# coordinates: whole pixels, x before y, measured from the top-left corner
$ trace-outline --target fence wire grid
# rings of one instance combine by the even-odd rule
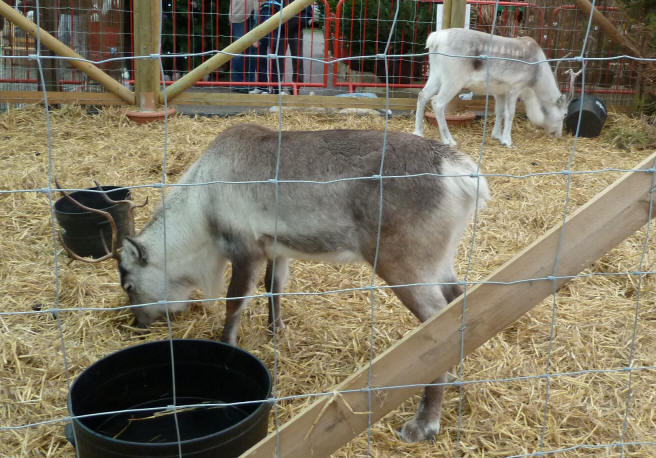
[[[575,135],[566,169],[519,175],[480,172],[477,176],[492,177],[521,180],[559,174],[567,178],[566,198],[562,206],[561,240],[555,258],[552,275],[544,277],[519,279],[509,282],[495,282],[499,284],[530,283],[537,281],[549,281],[553,283],[548,353],[543,373],[535,375],[496,378],[464,379],[465,355],[465,319],[467,315],[467,297],[471,287],[488,282],[469,279],[473,259],[472,254],[477,243],[477,230],[479,221],[484,215],[475,214],[471,243],[467,250],[463,280],[457,283],[464,288],[460,350],[457,380],[443,384],[458,389],[457,430],[453,452],[453,456],[465,456],[468,452],[462,449],[461,438],[465,386],[480,384],[502,384],[507,382],[536,380],[544,382],[544,410],[539,443],[533,452],[515,454],[511,452],[506,456],[548,456],[586,451],[594,453],[616,453],[624,457],[627,447],[641,446],[645,450],[656,452],[656,441],[646,435],[643,440],[625,440],[626,430],[630,421],[631,389],[634,373],[656,370],[656,365],[634,365],[634,352],[639,335],[638,328],[641,308],[653,306],[642,302],[643,281],[656,273],[647,267],[647,255],[650,244],[651,220],[654,210],[654,178],[652,178],[652,190],[649,196],[649,215],[639,263],[631,271],[582,273],[574,276],[557,276],[561,245],[565,234],[565,220],[571,213],[569,202],[573,177],[579,175],[602,174],[609,172],[630,173],[631,169],[612,168],[589,170],[574,170],[572,165],[577,151],[577,138]],[[636,282],[635,317],[631,331],[630,354],[625,366],[611,369],[583,369],[578,371],[560,372],[551,370],[554,336],[557,330],[558,280],[608,276],[627,277]],[[607,443],[585,443],[559,448],[546,448],[545,439],[549,426],[550,397],[552,393],[551,382],[558,378],[609,373],[628,373],[628,383],[623,428],[618,441]],[[145,307],[153,303],[114,307],[60,307],[60,251],[54,212],[54,203],[57,190],[54,186],[55,171],[53,147],[56,140],[51,129],[51,113],[48,103],[48,93],[43,89],[43,100],[47,134],[48,154],[47,187],[20,189],[1,189],[0,196],[22,193],[33,193],[46,195],[49,201],[52,221],[51,234],[53,250],[52,254],[55,280],[55,296],[52,304],[40,310],[20,311],[0,311],[0,318],[21,315],[52,315],[59,330],[60,344],[67,390],[74,379],[69,363],[67,342],[62,329],[62,316],[70,313],[119,311],[130,308]],[[333,289],[319,292],[288,292],[278,293],[281,297],[331,295],[358,291],[368,293],[370,298],[369,369],[367,386],[358,390],[346,390],[341,393],[357,391],[368,393],[369,401],[366,456],[376,456],[376,448],[372,434],[373,421],[371,403],[371,395],[388,390],[426,387],[432,384],[417,384],[397,386],[374,386],[372,378],[375,353],[376,317],[377,313],[375,291],[429,285],[440,285],[444,283],[416,283],[392,286],[377,285],[375,280],[376,266],[374,261],[373,272],[368,285],[358,288]],[[274,328],[273,337],[274,357],[272,370],[274,385],[272,396],[264,401],[273,404],[273,426],[278,438],[281,424],[277,407],[282,402],[304,398],[323,398],[336,396],[336,391],[314,392],[280,397],[277,392],[279,340]],[[273,184],[278,203],[278,184],[293,182],[323,184],[354,180],[377,180],[380,186],[379,207],[379,231],[382,217],[383,183],[387,179],[404,177],[383,175],[383,165],[387,152],[385,142],[381,151],[381,167],[379,176],[352,177],[322,182],[302,180],[281,180],[277,174],[264,181]],[[392,19],[390,35],[382,50],[377,55],[345,57],[340,61],[375,60],[384,63],[386,98],[389,101],[390,81],[388,58],[407,56],[390,53],[392,35],[397,25],[397,18],[401,2],[395,2],[396,10]],[[618,62],[627,60],[645,62],[654,60],[625,55],[620,55],[604,58],[591,58],[587,56],[588,38],[592,25],[592,15],[589,15],[585,37],[577,56],[560,58],[575,67],[587,62],[600,61]],[[146,411],[171,411],[176,419],[180,409],[191,407],[216,407],[237,406],[241,403],[177,404],[175,392],[175,373],[171,377],[173,393],[173,405],[160,408],[134,409],[85,415],[76,418],[123,413],[136,413]],[[159,189],[162,201],[167,188],[181,186],[167,182],[169,119],[164,118],[161,182],[131,186],[130,189],[150,188]],[[3,59],[27,59],[35,63],[40,81],[45,82],[43,71],[44,63],[54,59],[64,61],[71,59],[55,56],[43,56],[40,40],[37,34],[35,54],[25,56],[0,56]],[[23,430],[49,424],[64,424],[73,420],[70,415],[44,421],[0,425],[0,434],[19,434]],[[129,63],[141,58],[159,58],[163,94],[166,94],[166,60],[173,57],[164,55],[150,55],[94,60],[85,60],[97,65],[118,61]],[[484,114],[483,135],[476,161],[480,170],[486,156],[487,127],[489,94],[487,94]],[[205,56],[223,51],[213,50],[200,53],[176,53],[176,57],[193,58]],[[167,307],[166,321],[171,348],[172,362],[174,357],[172,323]],[[244,185],[261,182],[237,182],[209,181],[186,186],[205,186],[215,183],[228,183]],[[278,126],[279,134],[283,129],[282,93],[279,97]],[[312,61],[323,65],[335,62],[316,58],[298,57],[302,61]],[[385,133],[389,128],[390,110],[386,108],[384,116]],[[585,97],[586,69],[583,65],[583,79],[581,97]],[[453,55],[453,57],[496,59],[494,57]],[[495,34],[497,17],[495,14],[489,29]],[[253,294],[250,298],[267,298],[271,294]],[[39,18],[40,1],[35,2],[37,22]],[[277,456],[282,456],[280,445],[278,439],[276,445]],[[416,52],[410,56],[421,57],[428,54]],[[170,104],[164,97],[164,113]],[[206,298],[183,302],[206,302]],[[166,246],[166,224],[164,224],[164,246]],[[649,172],[655,177],[655,163]],[[281,136],[279,136],[278,157],[279,162]],[[179,455],[182,456],[182,450],[178,439]],[[180,439],[179,426],[176,422],[177,435]],[[223,301],[226,297],[218,297],[214,300]],[[177,302],[166,300],[167,305]],[[559,59],[547,59],[551,63]],[[162,215],[166,219],[166,207]],[[73,192],[79,188],[66,189]]]

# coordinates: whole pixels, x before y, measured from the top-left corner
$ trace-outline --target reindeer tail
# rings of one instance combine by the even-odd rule
[[[457,162],[453,162],[449,168],[448,174],[455,175],[454,179],[458,188],[472,204],[478,199],[478,208],[481,209],[486,206],[487,201],[491,199],[491,195],[486,178],[481,175],[475,162],[468,156],[463,153],[457,158]]]

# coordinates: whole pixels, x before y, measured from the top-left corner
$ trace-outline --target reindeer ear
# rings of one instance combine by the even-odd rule
[[[131,253],[132,257],[137,258],[138,263],[143,266],[147,264],[148,260],[147,256],[147,252],[145,246],[138,242],[134,239],[130,237],[125,237],[123,240],[123,249]]]
[[[563,94],[558,98],[557,103],[557,104],[559,108],[564,110],[568,108],[568,99],[566,95],[564,94]]]

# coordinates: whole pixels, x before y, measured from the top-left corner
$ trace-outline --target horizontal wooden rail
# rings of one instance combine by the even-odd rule
[[[280,100],[277,95],[252,95],[203,91],[194,91],[181,93],[170,105],[243,106],[257,108],[277,106]],[[341,109],[347,108],[386,109],[385,98],[353,97],[319,96],[303,95],[299,96],[282,96],[282,106],[301,107],[309,108],[314,107]],[[127,103],[115,94],[107,93],[77,92],[47,92],[49,103],[92,105],[127,105]],[[34,91],[0,91],[0,103],[41,103],[43,99],[43,93]],[[416,109],[416,98],[389,98],[389,109],[399,111],[410,111]],[[483,97],[475,97],[472,101],[461,102],[461,108],[480,112],[484,111],[485,102]],[[630,106],[616,105],[608,105],[609,111],[622,112],[632,111]],[[490,99],[488,109],[491,117],[494,112],[494,100]],[[518,101],[517,112],[523,112],[523,104]]]
[[[117,95],[112,93],[84,92],[55,92],[47,91],[48,104],[68,104],[91,105],[128,105],[128,102],[124,100]],[[0,103],[26,104],[43,103],[43,92],[35,91],[0,91]]]

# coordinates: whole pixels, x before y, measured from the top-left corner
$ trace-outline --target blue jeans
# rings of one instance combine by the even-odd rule
[[[274,29],[271,33],[260,40],[259,49],[259,53],[260,57],[257,58],[257,81],[264,84],[261,86],[267,86],[270,84],[275,91],[281,78],[281,74],[284,70],[284,58],[286,51],[287,45],[285,24],[283,24],[280,34],[280,40],[277,44],[278,34],[278,28]],[[278,12],[280,8],[276,5],[265,5],[260,8],[259,22],[262,23]],[[268,62],[267,55],[270,51],[272,54],[276,52],[276,43],[278,46],[278,57],[273,60],[271,74],[269,79]]]
[[[255,81],[256,63],[256,48],[249,46],[243,53],[243,55],[236,56],[231,59],[231,80],[234,82],[251,82]],[[232,28],[232,34],[235,41],[245,35],[249,30],[253,28],[254,22],[254,17],[251,15],[247,20],[241,23],[235,23],[231,24]]]

